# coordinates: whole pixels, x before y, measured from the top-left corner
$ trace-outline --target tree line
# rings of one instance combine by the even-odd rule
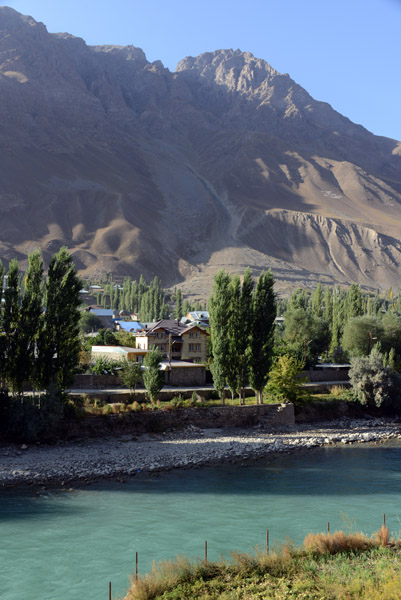
[[[97,303],[105,308],[110,308],[114,310],[121,310],[138,314],[139,321],[156,321],[170,317],[180,319],[185,315],[192,310],[202,310],[204,307],[198,302],[191,304],[187,298],[184,298],[180,288],[176,289],[170,296],[162,287],[160,280],[156,275],[149,284],[145,280],[142,274],[137,281],[125,276],[122,286],[110,281],[102,283],[104,291],[96,293]],[[171,304],[175,305],[174,310]]]
[[[2,299],[0,309],[0,386],[3,391],[10,391],[13,396],[22,396],[25,384],[30,384],[33,390],[47,389],[51,384],[55,384],[60,390],[64,390],[71,381],[77,364],[80,348],[79,330],[80,306],[79,292],[82,284],[77,274],[71,257],[65,248],[61,248],[50,260],[47,275],[44,279],[42,255],[38,249],[29,256],[29,263],[25,276],[21,279],[17,260],[10,261],[7,274],[0,262],[0,281],[2,285]]]
[[[276,298],[273,287],[274,281],[271,271],[262,273],[255,285],[249,269],[245,270],[242,283],[239,276],[233,276],[221,270],[215,278],[214,288],[209,301],[210,328],[212,347],[212,356],[210,364],[214,385],[220,396],[224,399],[224,386],[228,386],[232,396],[239,394],[241,404],[244,397],[244,389],[249,383],[255,391],[259,402],[263,402],[263,390],[266,384],[272,360],[274,343],[274,326],[276,314]]]
[[[352,284],[347,290],[338,286],[330,287],[319,284],[313,293],[299,289],[294,291],[288,300],[282,298],[279,302],[279,310],[285,319],[283,325],[276,331],[276,345],[278,354],[289,354],[304,362],[308,366],[313,366],[320,356],[331,362],[348,361],[353,356],[367,356],[374,346],[381,349],[387,360],[391,360],[394,365],[401,364],[401,296],[395,296],[391,288],[383,293],[372,294],[361,290],[360,285]]]

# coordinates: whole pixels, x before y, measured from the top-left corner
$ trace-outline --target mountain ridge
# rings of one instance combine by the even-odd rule
[[[68,33],[48,33],[46,26],[7,7],[0,7],[0,145],[2,152],[0,192],[0,256],[5,262],[16,256],[24,266],[28,252],[40,244],[46,261],[61,244],[69,248],[82,275],[98,277],[107,272],[123,275],[159,275],[166,286],[178,284],[190,294],[206,296],[214,273],[221,267],[240,273],[248,264],[255,274],[271,266],[282,289],[297,284],[358,282],[372,288],[396,285],[400,275],[401,179],[401,142],[376,136],[333,110],[329,104],[315,100],[287,74],[281,74],[265,61],[241,50],[220,50],[182,59],[173,73],[159,61],[149,62],[141,48],[108,45],[90,46]]]

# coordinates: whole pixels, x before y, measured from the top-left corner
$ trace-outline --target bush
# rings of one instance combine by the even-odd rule
[[[399,403],[399,394],[398,389],[400,388],[401,376],[390,367],[384,365],[384,356],[374,347],[368,357],[356,357],[351,360],[351,367],[349,373],[350,380],[354,396],[358,399],[361,404],[373,407],[379,407],[385,404],[390,405]]]
[[[317,534],[308,534],[305,538],[303,544],[306,551],[316,554],[337,554],[343,552],[351,553],[349,552],[365,551],[372,548],[376,545],[374,541],[359,533],[353,534],[347,534],[341,531],[330,534],[321,533]]]
[[[115,375],[120,374],[123,366],[122,363],[118,361],[112,360],[106,357],[99,357],[90,367],[90,373],[97,375]]]
[[[38,397],[28,396],[13,399],[10,407],[6,424],[6,432],[12,439],[30,443],[38,441],[51,441],[55,440],[60,432],[65,414],[68,397],[54,386],[50,386],[46,394]]]
[[[265,391],[281,402],[297,402],[306,394],[301,386],[304,380],[298,377],[303,368],[304,364],[292,356],[286,355],[277,357],[269,374],[269,380]]]
[[[173,397],[170,402],[170,406],[174,407],[175,408],[179,408],[185,406],[186,401],[182,395],[183,394],[179,394],[179,395]]]

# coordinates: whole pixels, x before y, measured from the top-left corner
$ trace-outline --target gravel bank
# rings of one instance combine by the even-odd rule
[[[261,457],[273,453],[281,453],[327,445],[382,441],[393,438],[401,439],[401,424],[384,419],[358,420],[343,419],[333,422],[265,429],[259,426],[252,429],[199,429],[191,426],[183,431],[160,434],[147,434],[137,438],[127,435],[117,438],[83,440],[51,446],[8,446],[0,448],[0,487],[7,487],[29,485],[77,485],[81,483],[106,478],[120,479],[143,471],[154,472],[178,468],[192,468],[224,462],[235,462]]]

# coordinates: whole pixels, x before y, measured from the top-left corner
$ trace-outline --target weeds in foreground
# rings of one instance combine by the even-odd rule
[[[309,534],[299,550],[290,542],[270,554],[258,548],[253,554],[233,552],[230,559],[217,562],[192,561],[185,557],[179,557],[172,561],[165,561],[158,564],[154,563],[150,573],[131,582],[131,586],[124,600],[185,600],[191,598],[233,600],[267,598],[274,600],[349,600],[367,598],[371,600],[401,600],[401,576],[400,543],[393,543],[390,548],[388,530],[384,525],[372,539],[358,533],[347,534],[341,531],[330,534]]]

